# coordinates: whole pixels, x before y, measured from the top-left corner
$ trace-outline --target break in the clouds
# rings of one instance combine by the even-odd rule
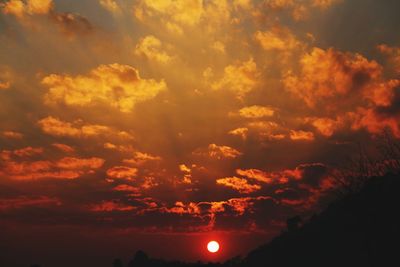
[[[286,218],[301,212],[312,213],[325,203],[333,186],[330,173],[354,154],[359,143],[369,147],[385,130],[400,138],[400,42],[395,32],[386,30],[398,26],[398,18],[390,12],[383,20],[376,13],[379,8],[398,10],[398,4],[379,1],[343,0],[233,0],[188,1],[108,0],[91,1],[31,0],[5,0],[0,2],[0,163],[0,216],[5,225],[16,225],[25,229],[33,225],[46,228],[49,224],[84,229],[101,225],[109,230],[159,234],[171,233],[182,234],[221,232],[271,235],[278,233]],[[366,15],[356,21],[352,14],[360,7]]]

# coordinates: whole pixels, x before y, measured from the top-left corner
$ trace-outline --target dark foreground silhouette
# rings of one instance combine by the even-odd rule
[[[124,263],[117,258],[113,263],[113,267],[201,267],[205,266],[234,267],[294,267],[298,266],[311,267],[340,267],[347,266],[355,267],[359,266],[394,267],[400,266],[400,175],[392,175],[388,174],[383,177],[370,178],[361,189],[354,193],[348,194],[330,205],[321,213],[313,216],[303,224],[300,217],[294,217],[287,221],[288,229],[268,243],[252,251],[245,258],[235,257],[223,263],[187,263],[175,261],[167,261],[149,258],[143,251],[138,251],[130,262]]]
[[[400,199],[400,175],[387,175],[383,177],[371,178],[359,192],[347,196],[333,203],[325,210],[317,216],[313,216],[308,222],[298,229],[293,229],[281,235],[270,242],[253,251],[243,260],[242,265],[251,267],[266,266],[319,266],[323,267],[334,266],[400,266],[400,248],[399,244],[400,232],[399,207]]]

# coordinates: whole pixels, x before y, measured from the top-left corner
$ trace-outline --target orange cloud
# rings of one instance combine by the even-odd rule
[[[386,129],[390,129],[394,135],[399,138],[400,136],[399,118],[395,117],[388,117],[384,115],[378,113],[372,109],[360,108],[356,112],[348,114],[353,118],[352,129],[354,130],[365,129],[369,132],[373,134],[380,134]]]
[[[312,0],[312,5],[320,8],[325,9],[335,4],[342,2],[344,0]]]
[[[97,125],[89,125],[77,126],[73,125],[79,123],[74,123],[66,122],[54,117],[50,116],[40,120],[38,123],[44,132],[51,135],[60,136],[81,137],[85,137],[99,135],[109,131],[111,130],[107,126]]]
[[[184,164],[180,164],[179,167],[180,171],[187,173],[191,173],[191,169],[187,166]]]
[[[304,165],[300,165],[300,166],[293,170],[289,169],[275,172],[265,172],[261,170],[255,169],[237,169],[236,172],[239,175],[247,178],[248,179],[253,179],[259,182],[261,182],[269,184],[273,183],[284,184],[289,182],[289,180],[298,180],[302,178],[302,166]]]
[[[135,177],[137,176],[138,169],[124,166],[115,166],[107,170],[107,174],[110,178],[117,179],[124,179],[131,180]]]
[[[54,165],[52,162],[48,161],[23,162],[19,163],[11,161],[6,163],[4,169],[4,174],[8,177],[15,180],[26,180],[51,179],[75,179],[81,176],[83,173],[79,171],[73,170],[61,170],[53,169]]]
[[[275,110],[273,108],[269,107],[260,106],[256,105],[252,105],[254,106],[245,107],[239,110],[239,113],[241,117],[248,118],[259,119],[265,117],[270,117],[274,115],[275,114]]]
[[[391,47],[385,44],[382,44],[377,47],[380,52],[387,56],[389,62],[392,66],[394,70],[397,74],[400,74],[400,47]]]
[[[210,86],[215,90],[219,90],[224,89],[233,91],[240,99],[255,88],[254,87],[258,84],[258,79],[261,73],[257,70],[257,66],[252,57],[248,61],[242,62],[237,62],[236,64],[227,66],[224,70],[224,74],[221,80],[215,82]]]
[[[246,139],[247,138],[247,134],[249,129],[244,127],[240,127],[242,128],[237,128],[228,132],[228,133],[232,135],[239,136],[243,139]]]
[[[244,170],[240,169],[237,169],[236,172],[238,175],[243,176],[247,178],[253,179],[258,181],[261,182],[267,183],[271,183],[273,180],[269,175],[269,174],[257,169],[248,169]]]
[[[128,195],[133,196],[140,196],[141,194],[141,190],[148,190],[155,187],[159,185],[156,181],[154,177],[150,177],[146,176],[148,177],[143,177],[143,181],[140,185],[136,186],[131,185],[127,184],[120,184],[114,187],[112,190],[117,191],[129,192],[130,194]],[[120,174],[123,172],[119,171],[119,172],[114,170],[112,174],[112,175],[121,177],[116,179],[121,179],[132,180],[132,177],[135,176],[134,171],[130,171],[133,173],[129,174],[128,175],[128,171],[125,172],[125,174]],[[117,177],[114,177],[110,176],[110,177],[115,178]]]
[[[305,204],[305,202],[308,200],[304,199],[282,199],[281,202],[282,204],[292,206],[299,206]]]
[[[329,137],[333,135],[339,128],[343,126],[343,121],[340,117],[338,120],[334,120],[329,118],[311,118],[307,119],[310,120],[312,125],[323,135],[327,137]]]
[[[38,124],[44,132],[50,135],[59,136],[63,136],[79,138],[85,138],[102,135],[110,135],[112,134],[122,138],[127,138],[132,139],[133,137],[129,134],[125,132],[121,131],[116,131],[107,126],[94,124],[85,124],[80,120],[72,122],[67,122],[51,116],[38,120]]]
[[[368,131],[375,134],[381,132],[383,128],[388,127],[397,132],[396,119],[385,115],[378,115],[377,109],[391,108],[396,98],[396,91],[400,84],[400,80],[395,79],[389,80],[384,80],[383,69],[377,62],[368,60],[358,53],[343,53],[332,48],[325,50],[314,48],[311,53],[304,55],[300,61],[301,70],[298,76],[290,72],[285,76],[283,82],[287,90],[300,98],[310,107],[328,116],[317,118],[305,118],[306,122],[314,126],[323,136],[330,137],[338,130],[352,124],[352,130],[357,130],[364,128]],[[292,132],[290,136],[294,140],[313,140],[312,134],[299,131]],[[382,117],[384,126],[377,125],[378,117]],[[389,48],[385,46],[380,46],[380,50],[385,51]]]
[[[247,180],[242,178],[234,177],[229,177],[225,178],[221,178],[216,180],[217,184],[232,188],[232,189],[236,190],[240,193],[244,193],[246,194],[251,193],[257,191],[261,189],[261,186],[260,186],[256,184],[249,184]]]
[[[5,161],[7,161],[11,160],[12,156],[12,152],[8,150],[2,150],[0,153],[0,158]]]
[[[296,141],[302,141],[300,140],[309,141],[313,141],[314,139],[314,134],[311,132],[299,130],[300,131],[291,130],[290,133],[290,139]]]
[[[187,184],[191,184],[192,182],[192,173],[191,175],[192,169],[188,167],[188,166],[184,164],[181,164],[178,166],[180,171],[184,173],[183,178],[183,179],[182,183]]]
[[[24,173],[18,174],[11,176],[12,179],[17,180],[30,180],[49,179],[61,179],[70,180],[79,178],[82,174],[83,173],[78,171],[72,170],[71,171],[65,170],[61,170],[59,171],[38,172],[28,173]]]
[[[257,120],[249,122],[246,125],[246,129],[248,129],[248,132],[253,134],[257,136],[259,140],[264,140],[275,141],[285,139],[286,136],[285,133],[287,130],[286,128],[273,121],[264,121]]]
[[[19,18],[22,18],[27,15],[31,15],[40,14],[40,15],[47,14],[53,9],[53,4],[52,0],[29,0],[25,1],[19,0],[11,0],[2,4],[2,11],[6,14],[10,14],[15,16]]]
[[[286,136],[283,134],[271,134],[266,137],[270,140],[281,140],[285,139]]]
[[[46,14],[50,12],[53,8],[53,4],[54,5],[52,0],[28,0],[27,3],[27,8],[29,13],[34,14]]]
[[[264,2],[264,4],[268,10],[280,11],[283,10],[290,12],[291,17],[296,21],[308,19],[312,8],[317,8],[321,10],[326,9],[335,4],[342,2],[342,0],[304,0],[300,1],[296,0],[269,0]]]
[[[136,46],[135,50],[135,54],[138,55],[146,57],[148,59],[156,61],[162,63],[167,63],[173,58],[164,51],[162,42],[159,39],[152,35],[149,35],[139,40],[138,44]]]
[[[20,0],[10,0],[10,1],[3,3],[2,4],[2,12],[5,14],[11,14],[17,17],[22,18],[24,15],[26,11],[25,3]]]
[[[224,212],[225,210],[224,204],[228,203],[225,201],[215,201],[213,202],[212,202],[206,204],[211,204],[210,208],[210,212],[215,214],[216,213]],[[201,202],[200,204],[202,204]]]
[[[303,169],[308,166],[313,166],[311,165],[303,164],[305,165],[301,165],[292,170],[291,169],[285,170],[281,171],[283,172],[277,172],[280,174],[282,183],[284,181],[286,181],[287,183],[288,179],[291,179],[298,180],[302,179],[303,175]]]
[[[139,73],[136,69],[127,65],[112,64],[108,65],[101,65],[85,76],[79,75],[75,77],[64,75],[51,74],[43,79],[42,83],[50,89],[45,97],[47,103],[51,104],[62,103],[71,106],[92,106],[98,103],[106,104],[118,109],[123,112],[131,112],[137,103],[143,102],[151,99],[155,97],[161,92],[167,89],[166,83],[162,80],[158,82],[152,79],[144,79],[140,78]]]
[[[202,202],[198,203],[198,206],[201,206],[205,204],[209,204],[210,206],[209,210],[207,211],[213,214],[222,213],[226,211],[226,208],[231,209],[237,213],[237,215],[242,215],[246,212],[252,212],[253,210],[254,203],[258,201],[267,200],[274,200],[270,197],[264,196],[260,196],[256,197],[248,197],[232,198],[224,201]]]
[[[139,155],[135,153],[143,154],[140,152],[136,151],[136,149],[131,145],[116,145],[112,143],[106,142],[108,143],[104,143],[103,147],[106,149],[112,150],[116,150],[122,153],[134,154],[135,155],[134,159],[138,157],[140,160],[143,156],[143,160],[146,156],[147,155]],[[150,158],[152,156],[148,154],[147,154]],[[145,154],[147,153],[142,153]]]
[[[100,5],[104,8],[110,12],[114,14],[118,14],[121,13],[121,9],[117,2],[114,0],[100,0]]]
[[[119,148],[114,144],[107,142],[108,143],[104,143],[103,147],[106,149],[114,150]]]
[[[147,162],[154,161],[160,161],[161,159],[161,157],[152,155],[147,153],[138,152],[134,152],[134,154],[133,158],[128,159],[124,159],[123,162],[126,163],[136,165],[141,165]]]
[[[220,41],[216,41],[212,43],[211,48],[216,51],[221,53],[225,53],[226,51],[226,49],[224,43]]]
[[[333,109],[338,107],[332,106],[340,103],[328,103],[329,100],[338,99],[347,95],[351,92],[364,90],[371,81],[379,80],[382,72],[381,66],[376,61],[369,61],[359,54],[343,53],[332,49],[324,50],[319,48],[315,48],[308,54],[306,54],[300,59],[301,71],[300,75],[295,75],[290,72],[285,76],[283,82],[287,90],[305,101],[309,107],[315,107],[317,104],[322,105],[328,105],[328,107]]]
[[[98,212],[103,212],[122,211],[131,211],[136,209],[136,207],[132,206],[117,202],[118,201],[103,201],[99,204],[97,204],[89,206],[89,208],[91,211]]]
[[[14,80],[14,74],[10,67],[3,65],[0,64],[0,90],[5,90],[10,88]]]
[[[226,1],[216,0],[204,1],[200,0],[186,1],[162,1],[140,0],[134,6],[134,15],[138,21],[154,28],[156,27],[174,34],[181,35],[186,31],[189,32],[195,28],[202,28],[204,33],[215,33],[224,26],[227,27],[232,24],[238,23],[239,18],[234,17],[234,12],[247,11],[249,14],[253,5],[251,1],[245,0]]]
[[[191,202],[186,205],[182,202],[181,201],[177,201],[173,207],[169,208],[164,208],[161,210],[167,213],[184,214],[186,214],[197,215],[201,213],[200,209],[196,203]]]
[[[33,206],[37,206],[41,207],[46,206],[52,206],[54,205],[58,206],[62,204],[60,200],[56,198],[51,198],[46,196],[32,197],[24,196],[20,196],[22,197],[7,199],[0,199],[0,211],[2,211],[16,209]]]
[[[154,177],[146,177],[142,178],[144,179],[143,183],[141,185],[140,184],[141,188],[146,189],[150,189],[159,185]]]
[[[46,171],[52,168],[52,163],[49,161],[44,161],[24,162],[19,163],[11,161],[10,162],[6,162],[6,165],[4,169],[7,173],[14,174],[18,174],[35,172]]]
[[[2,13],[14,15],[23,25],[34,26],[34,22],[38,23],[38,21],[34,21],[35,16],[42,15],[40,16],[45,16],[51,21],[56,24],[61,32],[69,36],[74,36],[78,34],[86,34],[92,32],[93,27],[89,21],[84,17],[78,14],[70,13],[62,13],[56,12],[53,1],[51,0],[28,0],[24,1],[20,0],[11,0],[2,4]],[[41,27],[31,27],[34,29],[38,29]]]
[[[176,23],[191,25],[198,23],[201,17],[203,10],[202,1],[196,0],[191,3],[180,3],[173,1],[160,1],[142,0],[141,3],[142,12],[146,12],[149,16],[158,15],[167,16]]]
[[[14,154],[20,157],[27,157],[39,154],[42,154],[44,150],[43,148],[34,148],[29,146],[21,149],[15,150],[13,152]]]
[[[111,190],[118,191],[127,192],[131,193],[128,195],[139,196],[140,196],[140,188],[130,185],[124,184],[120,184],[120,185],[113,187],[113,189]]]
[[[266,6],[267,10],[271,10],[278,11],[285,10],[290,12],[291,17],[297,21],[301,20],[305,20],[309,16],[309,12],[310,12],[308,4],[306,1],[286,0],[270,0],[264,2]]]
[[[1,156],[4,161],[1,173],[2,174],[11,179],[18,180],[26,180],[51,179],[75,179],[85,174],[90,173],[99,168],[104,164],[104,160],[99,158],[78,158],[66,157],[59,160],[52,161],[46,160],[27,162],[29,161],[18,162],[12,161],[10,155],[4,155],[2,152]],[[22,155],[30,154],[32,152],[29,148],[28,150],[23,150]]]
[[[291,32],[289,29],[282,27],[274,27],[268,31],[257,31],[254,35],[255,40],[260,44],[262,48],[266,50],[285,51],[290,51],[300,46],[301,44]]]
[[[222,146],[214,144],[210,144],[206,150],[202,149],[198,149],[192,153],[195,155],[206,156],[207,156],[218,159],[229,158],[235,158],[241,155],[242,155],[242,153],[235,149],[231,147],[227,146]]]
[[[12,139],[21,139],[23,138],[23,134],[18,132],[12,131],[3,131],[2,134],[4,137]]]
[[[377,81],[372,83],[368,86],[365,89],[362,93],[362,97],[363,97],[368,100],[373,104],[378,107],[389,107],[392,103],[395,93],[395,89],[400,86],[400,80],[393,79],[395,80],[381,81]]]
[[[82,169],[97,169],[103,166],[103,165],[105,161],[104,159],[94,157],[90,158],[81,158],[69,157],[65,157],[56,162],[56,166],[63,169],[75,169],[73,170]]]
[[[71,153],[75,151],[76,150],[72,147],[64,144],[58,143],[53,143],[52,146],[66,153]]]
[[[252,207],[254,203],[253,202],[254,200],[258,200],[262,199],[262,197],[258,197],[256,198],[233,198],[228,200],[227,203],[230,207],[231,207],[240,215],[242,215]]]

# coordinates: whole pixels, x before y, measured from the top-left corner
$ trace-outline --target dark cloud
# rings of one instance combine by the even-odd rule
[[[89,34],[94,30],[94,26],[90,23],[88,19],[78,14],[70,13],[51,13],[50,17],[60,28],[62,32],[68,35],[84,35]]]

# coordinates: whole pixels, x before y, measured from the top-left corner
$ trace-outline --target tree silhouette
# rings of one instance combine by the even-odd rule
[[[367,153],[366,149],[362,144],[358,143],[358,155],[347,158],[347,164],[343,165],[338,168],[332,168],[330,174],[332,181],[336,186],[332,192],[341,197],[359,192],[372,177],[382,177],[388,174],[400,174],[400,142],[389,130],[385,130],[382,134],[378,136],[375,146],[377,153]]]
[[[145,267],[149,266],[149,258],[147,254],[143,251],[142,250],[138,250],[135,254],[134,258],[130,261],[128,266],[131,267]]]
[[[118,258],[114,260],[113,263],[113,267],[123,267],[123,264],[121,260],[122,259],[118,259]]]
[[[297,216],[287,219],[287,230],[290,232],[297,230],[300,227],[302,220],[300,216]]]

